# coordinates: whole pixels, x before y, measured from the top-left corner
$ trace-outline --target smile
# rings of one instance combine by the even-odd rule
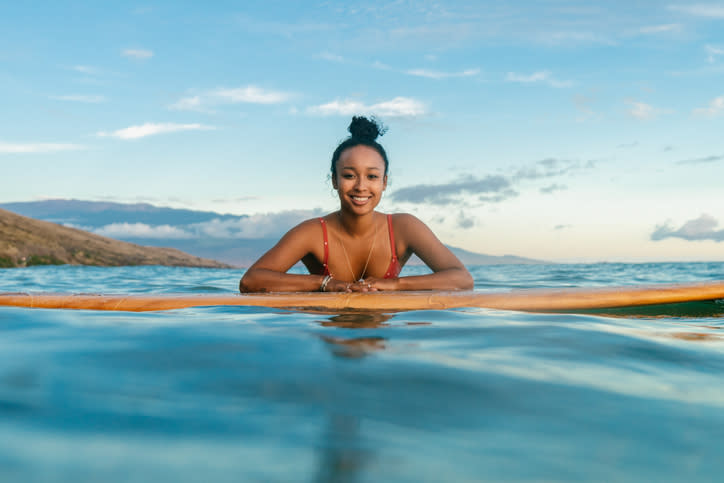
[[[372,198],[369,196],[364,197],[356,196],[351,196],[352,201],[353,201],[356,203],[364,203],[368,201],[368,200]]]

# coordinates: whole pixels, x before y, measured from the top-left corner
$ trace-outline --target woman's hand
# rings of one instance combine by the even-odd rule
[[[350,287],[351,291],[356,292],[368,292],[385,291],[398,290],[398,278],[388,279],[372,277],[368,277],[362,281],[352,283]]]

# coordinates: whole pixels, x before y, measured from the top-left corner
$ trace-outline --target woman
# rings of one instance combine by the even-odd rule
[[[375,211],[387,184],[388,159],[385,150],[375,139],[385,133],[376,122],[363,117],[354,117],[348,129],[351,135],[338,146],[332,157],[331,170],[332,183],[340,198],[340,209],[323,217],[305,221],[293,228],[272,248],[247,270],[240,282],[240,292],[300,292],[315,291],[338,292],[360,292],[388,290],[448,290],[469,289],[473,288],[473,280],[466,268],[436,237],[428,227],[414,216],[407,214],[386,215]],[[432,269],[433,274],[399,277],[400,271],[412,254],[416,255]],[[301,259],[311,274],[289,274],[285,272]]]

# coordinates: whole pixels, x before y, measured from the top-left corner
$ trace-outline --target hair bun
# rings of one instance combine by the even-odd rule
[[[370,119],[363,116],[354,116],[351,123],[348,128],[348,130],[353,138],[369,141],[375,141],[378,136],[383,136],[387,129],[381,122],[374,118]]]

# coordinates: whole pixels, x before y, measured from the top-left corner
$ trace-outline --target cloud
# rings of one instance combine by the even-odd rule
[[[712,240],[718,242],[724,241],[724,229],[716,230],[718,222],[715,218],[707,214],[702,214],[700,217],[686,222],[678,229],[673,228],[667,223],[663,225],[657,225],[650,238],[654,241],[659,241],[668,238],[678,238],[690,241]]]
[[[211,96],[226,100],[232,103],[276,104],[284,102],[289,99],[290,94],[283,92],[264,89],[251,85],[249,86],[234,88],[222,88],[211,92]]]
[[[656,108],[648,104],[642,102],[632,101],[630,100],[625,102],[632,107],[626,111],[632,117],[639,120],[650,120],[654,119],[660,115],[669,112],[668,110]]]
[[[112,137],[125,140],[133,139],[137,139],[153,135],[182,131],[205,130],[212,130],[214,127],[197,124],[156,123],[146,123],[141,125],[132,126],[111,132],[100,132],[96,134],[100,137]]]
[[[554,158],[545,158],[528,167],[519,169],[513,174],[513,178],[517,180],[527,179],[528,180],[535,180],[548,178],[565,175],[574,172],[592,168],[595,166],[595,162],[591,160],[585,163],[569,160]]]
[[[83,150],[87,148],[82,145],[67,143],[34,143],[28,144],[8,143],[0,142],[0,154],[18,154],[41,153],[51,153],[67,151]]]
[[[564,88],[571,87],[575,84],[571,81],[562,81],[555,79],[550,71],[538,71],[527,75],[510,72],[509,71],[506,77],[506,81],[510,82],[527,84],[528,83],[538,83],[543,82],[552,87],[559,88]]]
[[[638,141],[632,141],[634,142],[624,143],[620,144],[616,146],[619,149],[623,149],[636,147],[640,144],[639,143]]]
[[[459,228],[464,229],[468,229],[473,227],[475,220],[471,217],[466,216],[464,212],[461,210],[457,218],[456,223]]]
[[[545,194],[551,194],[557,191],[567,190],[567,186],[565,185],[554,183],[554,184],[544,187],[540,188],[540,193]]]
[[[322,52],[317,55],[318,58],[332,62],[336,62],[341,63],[345,61],[344,57],[343,57],[339,55],[328,52]]]
[[[76,65],[72,67],[72,69],[78,72],[89,75],[96,75],[100,73],[100,70],[96,68],[91,66],[80,65]]]
[[[152,51],[145,49],[125,49],[121,51],[121,55],[125,57],[141,60],[149,59],[154,55]]]
[[[395,190],[390,197],[393,201],[416,203],[428,203],[438,205],[445,205],[457,202],[460,196],[467,194],[480,195],[484,198],[480,201],[497,202],[517,195],[511,188],[511,183],[508,178],[497,175],[491,175],[483,178],[467,177],[452,182],[439,184],[422,184],[405,187]]]
[[[405,71],[406,74],[414,76],[429,78],[438,80],[439,79],[462,77],[469,77],[476,76],[480,73],[480,69],[468,69],[456,72],[446,72],[424,69],[413,69]]]
[[[724,155],[712,155],[710,156],[696,158],[685,160],[678,161],[677,164],[699,164],[710,163],[724,160]]]
[[[688,5],[672,5],[668,6],[669,10],[680,12],[694,16],[718,19],[724,19],[724,6],[707,4],[692,4]]]
[[[655,34],[667,32],[680,31],[681,29],[681,24],[663,24],[661,25],[645,26],[640,28],[639,32],[643,34]]]
[[[143,223],[112,223],[92,231],[96,234],[112,238],[146,238],[185,239],[192,238],[193,235],[181,228],[169,225],[150,225]]]
[[[337,100],[324,104],[308,108],[309,113],[321,115],[335,115],[374,114],[383,117],[390,117],[413,118],[422,117],[428,114],[428,110],[424,103],[413,98],[401,97],[396,97],[390,100],[370,105],[367,105],[359,101],[351,100]]]
[[[78,102],[85,103],[101,103],[106,101],[106,97],[99,95],[66,95],[62,96],[50,96],[50,99],[62,101]]]
[[[716,116],[721,113],[724,109],[724,95],[716,98],[711,101],[708,107],[702,108],[697,108],[693,110],[693,114],[703,116],[712,117]]]
[[[256,214],[229,220],[216,219],[196,224],[189,225],[186,229],[192,232],[197,237],[228,238],[261,238],[278,237],[285,233],[294,226],[305,220],[322,215],[321,209],[313,210],[289,210],[278,212]]]
[[[169,106],[169,109],[176,110],[183,110],[202,111],[206,110],[202,106],[202,101],[200,96],[193,96],[189,97],[183,98],[173,104]]]
[[[168,107],[169,109],[176,110],[208,111],[207,106],[211,106],[223,104],[250,103],[248,104],[277,104],[286,102],[292,97],[292,93],[261,88],[253,85],[232,88],[218,88],[183,98]]]
[[[707,60],[710,64],[711,63],[717,62],[716,61],[717,56],[724,55],[724,48],[717,47],[709,45],[708,44],[705,48],[707,52],[708,55]]]

